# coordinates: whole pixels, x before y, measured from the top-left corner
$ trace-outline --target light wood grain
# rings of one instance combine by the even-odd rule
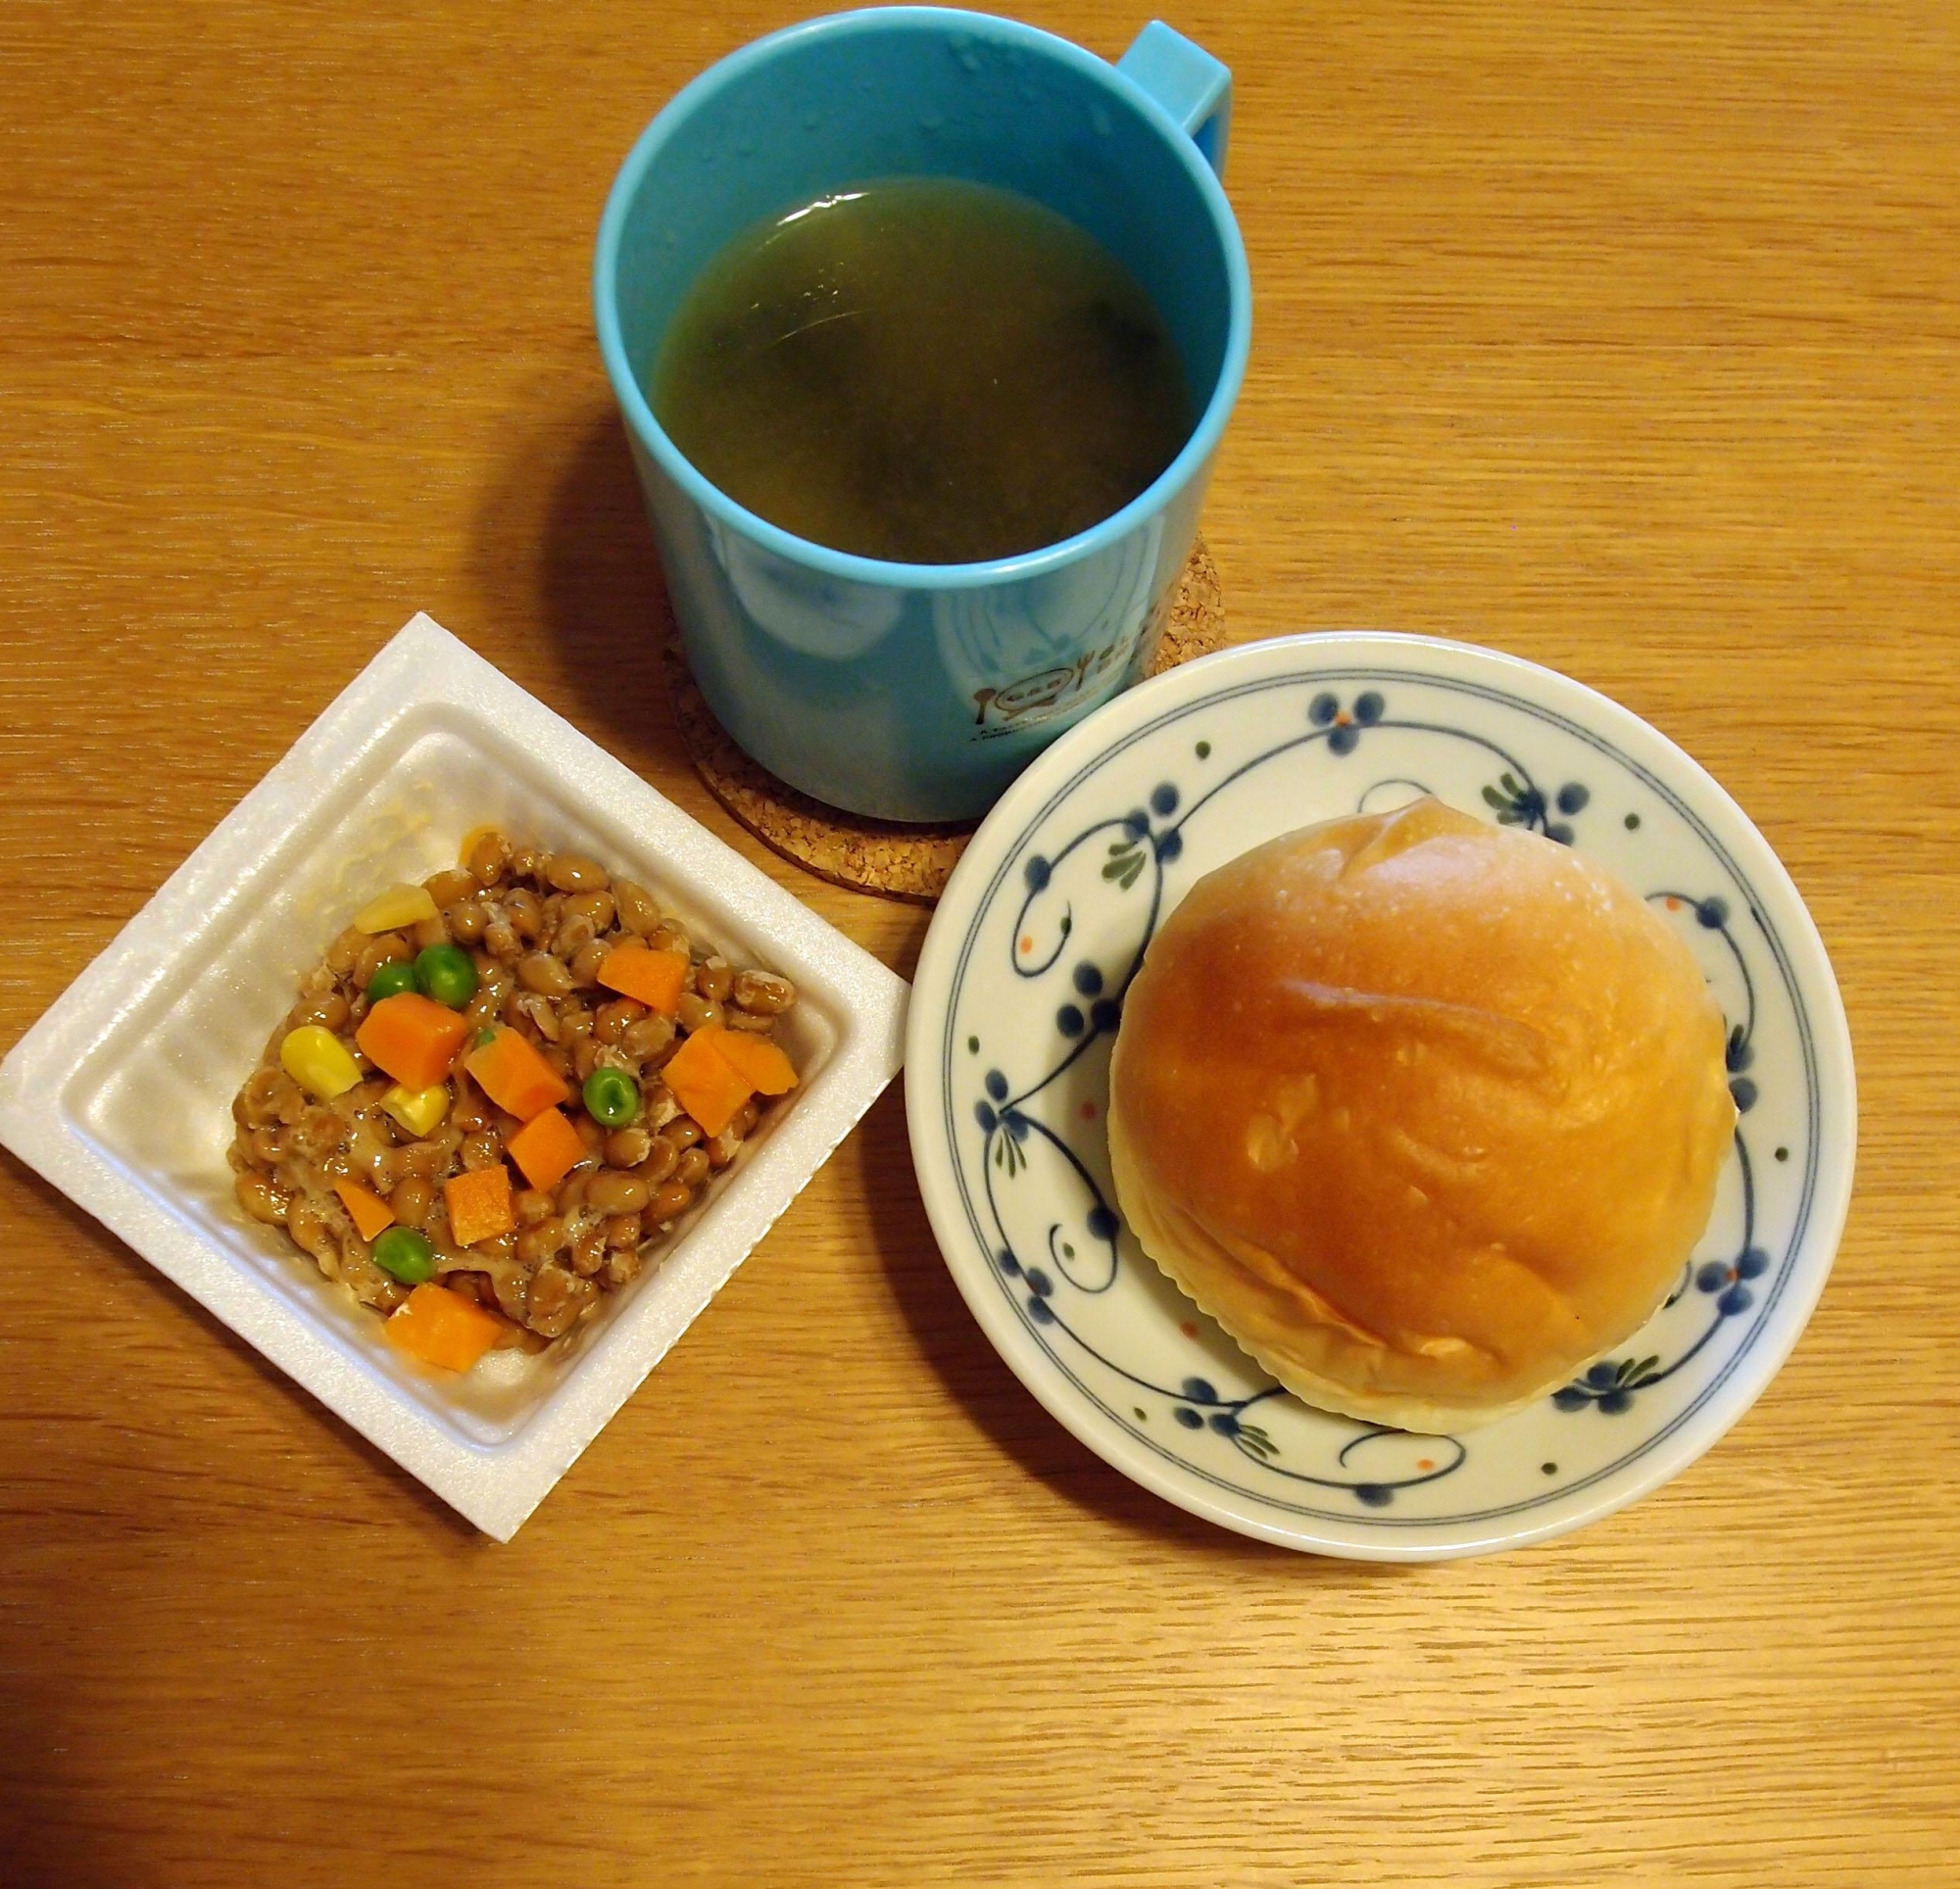
[[[42,1884],[757,1883],[1952,1884],[1960,1881],[1960,1500],[1955,1497],[1960,990],[1960,18],[1943,0],[1391,1],[1343,8],[1202,0],[1175,18],[1238,74],[1231,179],[1257,283],[1254,361],[1205,517],[1238,637],[1354,624],[1463,635],[1553,664],[1650,717],[1725,781],[1793,870],[1838,965],[1860,1060],[1859,1187],[1836,1277],[1799,1350],[1751,1416],[1675,1485],[1578,1537],[1507,1558],[1399,1573],[1294,1556],[1213,1530],[1133,1489],[1050,1422],[986,1347],[942,1269],[911,1180],[899,1093],[890,1094],[509,1548],[483,1541],[17,1163],[0,1168],[0,1877]],[[15,5],[0,34],[0,777],[10,800],[0,1045],[10,1044],[405,616],[424,606],[902,972],[914,965],[925,918],[803,878],[742,837],[688,775],[646,636],[658,577],[588,326],[589,244],[611,171],[654,108],[704,64],[793,15],[786,7],[207,4]],[[1083,0],[1029,16],[1113,57],[1142,16]]]

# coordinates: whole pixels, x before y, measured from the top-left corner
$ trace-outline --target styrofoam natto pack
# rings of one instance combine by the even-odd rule
[[[426,615],[416,615],[381,652],[0,1063],[0,1140],[484,1531],[507,1540],[744,1259],[891,1080],[902,1059],[906,984]],[[793,979],[801,995],[781,1034],[802,1079],[648,1268],[572,1334],[542,1353],[496,1352],[463,1376],[431,1370],[383,1341],[379,1320],[313,1267],[279,1232],[251,1223],[236,1203],[228,1159],[232,1099],[293,999],[297,980],[375,891],[452,866],[463,834],[487,823],[550,848],[582,851],[642,883],[698,942]]]

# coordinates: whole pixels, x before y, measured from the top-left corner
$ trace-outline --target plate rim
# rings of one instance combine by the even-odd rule
[[[949,880],[919,954],[906,1041],[906,1116],[915,1175],[944,1262],[989,1342],[1048,1413],[1114,1470],[1178,1507],[1228,1529],[1296,1550],[1369,1561],[1419,1562],[1473,1555],[1548,1540],[1614,1514],[1688,1469],[1746,1414],[1780,1371],[1806,1328],[1835,1263],[1856,1175],[1856,1071],[1841,993],[1815,921],[1787,867],[1740,805],[1710,773],[1653,724],[1584,682],[1535,661],[1461,640],[1389,631],[1336,630],[1286,635],[1235,646],[1140,684],[1076,725],[1033,761],[989,812]],[[1290,675],[1300,680],[1371,660],[1411,671],[1426,658],[1451,678],[1502,684],[1524,703],[1570,716],[1602,740],[1628,740],[1629,758],[1647,769],[1728,847],[1764,906],[1776,905],[1775,932],[1809,1015],[1819,1090],[1818,1170],[1809,1220],[1798,1250],[1805,1261],[1775,1318],[1702,1408],[1685,1413],[1644,1458],[1520,1526],[1464,1523],[1400,1524],[1393,1534],[1358,1517],[1355,1525],[1267,1520],[1198,1484],[1187,1465],[1149,1453],[1054,1369],[1002,1297],[954,1255],[965,1231],[950,1171],[939,1171],[939,1041],[951,1010],[959,953],[989,883],[1030,832],[1064,800],[1082,764],[1221,691],[1238,673]]]

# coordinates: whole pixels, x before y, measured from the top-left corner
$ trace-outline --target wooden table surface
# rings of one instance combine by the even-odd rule
[[[1790,867],[1837,963],[1860,1064],[1859,1186],[1832,1284],[1789,1366],[1715,1452],[1638,1507],[1553,1545],[1481,1561],[1396,1571],[1294,1555],[1214,1529],[1135,1489],[1043,1415],[969,1321],[927,1231],[895,1088],[510,1547],[482,1539],[18,1162],[0,1168],[0,1879],[59,1884],[622,1883],[1960,1883],[1959,1137],[1960,937],[1960,15],[1945,1],[1374,0],[1364,7],[1198,0],[1175,20],[1237,73],[1230,179],[1257,284],[1253,362],[1206,511],[1235,639],[1348,625],[1457,634],[1559,667],[1650,718],[1724,781]],[[815,884],[747,841],[689,774],[649,643],[659,578],[589,324],[590,239],[613,169],[651,113],[694,71],[794,14],[782,5],[78,3],[14,6],[0,27],[0,771],[9,822],[0,1048],[20,1035],[406,616],[424,606],[902,973],[915,964],[926,915]],[[1142,18],[1102,0],[1070,0],[1031,17],[1113,58]]]

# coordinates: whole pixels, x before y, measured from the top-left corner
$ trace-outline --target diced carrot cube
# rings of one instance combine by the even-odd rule
[[[650,1010],[668,1018],[674,1017],[691,970],[691,960],[685,951],[652,949],[635,944],[614,948],[600,963],[595,977],[601,985],[647,1005]]]
[[[799,1079],[795,1068],[779,1045],[763,1036],[724,1029],[714,1039],[714,1047],[760,1093],[772,1096],[785,1093],[796,1086]]]
[[[400,993],[373,1005],[356,1033],[356,1042],[368,1059],[410,1091],[424,1090],[443,1081],[470,1026],[462,1014],[418,993]]]
[[[432,1366],[458,1372],[466,1371],[505,1336],[508,1323],[458,1292],[432,1282],[416,1286],[407,1300],[384,1324],[383,1330],[390,1341]]]
[[[551,1189],[588,1154],[585,1144],[568,1118],[558,1107],[550,1107],[535,1116],[507,1139],[507,1150],[534,1189]]]
[[[722,1025],[710,1025],[691,1033],[659,1073],[672,1093],[707,1136],[720,1135],[754,1092],[754,1087],[720,1051],[719,1041],[729,1034]]]
[[[465,1247],[514,1230],[515,1222],[509,1171],[500,1161],[491,1167],[456,1176],[444,1182],[444,1193],[453,1243]]]
[[[570,1089],[533,1045],[514,1029],[498,1028],[489,1042],[481,1044],[466,1058],[466,1067],[495,1104],[525,1122],[570,1098]]]
[[[334,1189],[346,1207],[362,1238],[370,1242],[396,1219],[389,1204],[363,1184],[349,1180],[334,1182]]]

